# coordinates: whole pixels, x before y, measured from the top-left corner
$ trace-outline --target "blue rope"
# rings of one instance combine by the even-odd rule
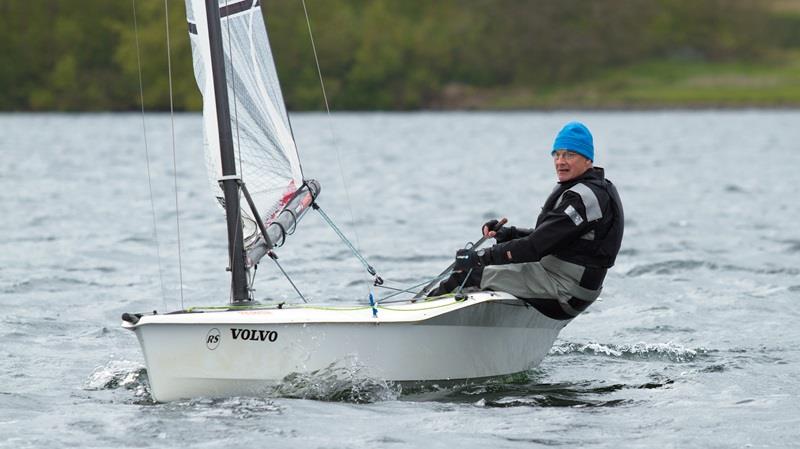
[[[375,301],[373,296],[373,292],[370,290],[369,296],[369,300],[373,315],[374,318],[377,318],[377,315],[378,311],[376,307]]]

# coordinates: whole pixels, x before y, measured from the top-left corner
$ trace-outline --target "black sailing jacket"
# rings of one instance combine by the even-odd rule
[[[544,256],[551,254],[563,260],[591,268],[608,268],[613,266],[620,248],[624,227],[624,215],[621,201],[615,186],[605,178],[603,168],[595,167],[575,179],[558,184],[545,203],[533,230],[512,227],[506,231],[497,234],[503,240],[487,250],[487,263],[494,264],[520,263],[538,261]]]

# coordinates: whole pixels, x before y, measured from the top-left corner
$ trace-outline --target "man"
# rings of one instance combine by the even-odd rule
[[[623,237],[624,217],[621,201],[614,185],[606,179],[602,168],[593,166],[594,154],[593,138],[588,128],[580,122],[569,122],[557,135],[551,152],[558,180],[558,184],[545,202],[534,229],[501,226],[497,229],[498,220],[488,221],[483,227],[483,235],[496,238],[497,244],[484,250],[461,249],[457,254],[453,275],[439,285],[429,296],[445,294],[462,286],[508,292],[522,299],[537,299],[529,302],[547,315],[557,319],[571,319],[583,311],[599,296],[607,269],[613,266]]]

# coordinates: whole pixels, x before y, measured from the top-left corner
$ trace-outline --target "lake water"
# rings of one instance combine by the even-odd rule
[[[141,115],[0,115],[0,305],[0,447],[211,447],[380,448],[681,447],[796,447],[800,438],[800,325],[800,226],[800,203],[795,183],[800,163],[800,111],[739,111],[447,113],[294,114],[293,123],[306,176],[322,181],[321,204],[391,285],[411,285],[432,276],[448,265],[456,249],[479,237],[479,226],[488,218],[507,216],[513,225],[531,226],[555,179],[548,148],[562,123],[583,119],[595,133],[598,165],[604,166],[623,197],[627,222],[622,252],[607,279],[602,299],[566,327],[541,366],[513,379],[409,391],[375,378],[348,377],[291,385],[267,397],[151,403],[142,356],[134,335],[120,328],[120,313],[226,303],[228,297],[224,218],[211,196],[201,153],[200,115],[177,115],[174,121],[177,179],[173,179],[172,135],[169,115],[145,116],[154,200],[151,206]],[[278,255],[294,280],[311,301],[366,301],[368,284],[360,265],[318,216],[309,214]],[[265,264],[256,281],[256,298],[298,300],[286,280]],[[180,263],[178,256],[175,181],[180,232]],[[154,210],[159,246],[154,244]]]

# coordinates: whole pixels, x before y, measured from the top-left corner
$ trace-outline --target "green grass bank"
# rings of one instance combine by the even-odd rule
[[[757,64],[739,63],[712,63],[697,61],[649,61],[604,71],[588,80],[566,85],[536,87],[516,86],[483,89],[457,84],[448,85],[443,89],[440,100],[435,103],[435,109],[493,109],[497,110],[586,108],[593,109],[682,108],[800,108],[800,52],[793,52],[767,62]]]

